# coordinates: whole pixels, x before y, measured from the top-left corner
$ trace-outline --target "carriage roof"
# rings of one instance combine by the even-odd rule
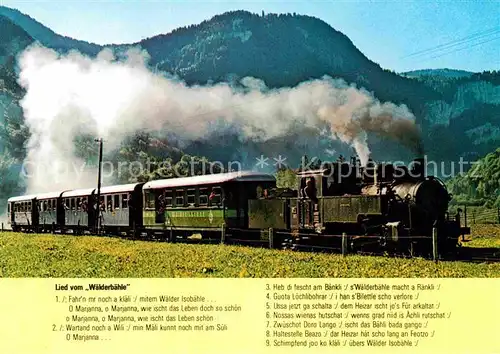
[[[102,194],[119,193],[130,192],[134,191],[137,186],[145,183],[132,183],[134,184],[115,185],[111,186],[101,187],[100,192]],[[95,191],[97,194],[97,189]]]
[[[240,171],[238,172],[234,172],[213,174],[196,176],[177,178],[159,180],[151,181],[145,184],[143,190],[150,189],[191,186],[196,185],[203,185],[218,184],[233,181],[248,181],[275,182],[276,180],[273,175],[249,171]]]
[[[18,196],[9,198],[8,200],[9,204],[11,202],[19,202],[30,201],[36,198],[36,195],[26,195],[22,196]]]
[[[37,200],[54,199],[59,198],[63,192],[59,191],[60,192],[51,192],[47,193],[39,194],[36,195]]]
[[[8,202],[13,202],[28,201],[32,200],[36,198],[38,200],[55,199],[60,197],[63,192],[59,191],[60,192],[51,192],[36,194],[27,195],[14,197],[8,199]]]
[[[83,189],[71,190],[63,192],[61,195],[62,198],[77,197],[88,196],[92,195],[95,189],[96,188],[89,188],[87,189]]]

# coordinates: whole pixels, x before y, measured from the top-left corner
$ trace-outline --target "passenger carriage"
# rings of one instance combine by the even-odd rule
[[[23,196],[13,197],[8,199],[8,223],[14,231],[19,231],[23,230],[25,231],[34,229],[34,226],[38,225],[38,212],[36,206],[36,195],[29,195]]]
[[[75,233],[79,233],[86,230],[91,231],[95,230],[96,225],[95,198],[94,194],[95,188],[83,189],[66,191],[61,194],[61,204],[58,210],[58,214],[61,218],[58,218],[58,225],[64,230],[71,230]]]
[[[38,223],[40,231],[44,232],[49,231],[54,231],[57,225],[60,225],[62,222],[61,218],[61,214],[57,212],[61,205],[61,199],[60,199],[62,192],[52,192],[50,193],[40,194],[36,195],[36,199],[39,216],[38,219]]]
[[[225,173],[151,181],[143,185],[143,221],[145,231],[149,234],[161,234],[174,240],[177,236],[186,237],[198,232],[204,237],[220,237],[223,226],[235,230],[248,228],[248,200],[256,198],[258,191],[275,186],[275,179],[272,175],[253,172],[232,172]]]
[[[101,225],[104,230],[119,233],[125,231],[134,232],[142,228],[142,196],[141,189],[144,183],[136,183],[134,184],[118,185],[101,188],[100,193]]]

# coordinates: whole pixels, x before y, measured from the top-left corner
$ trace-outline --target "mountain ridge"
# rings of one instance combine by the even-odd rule
[[[68,51],[75,48],[85,54],[92,55],[96,55],[103,47],[99,45],[76,39],[56,33],[49,28],[30,16],[16,9],[4,6],[0,6],[0,15],[10,19],[15,24],[24,29],[33,39],[37,40],[42,44],[51,48],[56,48],[61,50]]]
[[[128,44],[101,46],[59,35],[30,17],[16,10],[6,11],[4,7],[0,7],[0,18],[6,18],[5,12],[19,23],[9,19],[10,23],[22,29],[28,36],[19,43],[18,50],[25,47],[26,42],[39,41],[48,47],[63,53],[75,48],[90,56],[95,56],[103,47],[119,51],[138,46],[150,54],[150,68],[172,74],[190,85],[202,85],[220,82],[235,82],[248,76],[263,80],[269,88],[291,87],[308,80],[325,76],[342,79],[349,83],[373,93],[378,100],[404,104],[411,109],[424,133],[423,137],[429,153],[441,158],[454,158],[470,152],[484,154],[500,143],[500,136],[496,133],[500,123],[497,118],[500,105],[499,90],[500,74],[496,72],[474,73],[468,77],[460,70],[461,77],[451,69],[419,70],[408,72],[421,77],[407,77],[383,68],[365,56],[348,37],[322,20],[312,16],[289,14],[267,14],[263,16],[243,10],[224,12],[200,23],[178,28],[165,34],[159,34]],[[12,58],[17,54],[13,40],[6,41],[2,35],[0,46],[4,42],[14,47],[5,50],[7,55],[0,54],[0,60],[9,60],[10,64],[1,76],[13,78]],[[16,80],[8,84],[10,89],[19,90]],[[455,141],[458,132],[463,140],[458,145]],[[206,146],[195,144],[200,151],[204,151]],[[437,138],[447,144],[434,144]],[[378,152],[383,152],[388,149],[383,145]],[[483,115],[477,116],[475,111],[481,111]]]
[[[440,68],[436,69],[424,69],[408,71],[399,74],[409,77],[414,77],[419,78],[423,76],[434,76],[446,78],[456,78],[469,77],[477,73],[469,71],[459,69]]]

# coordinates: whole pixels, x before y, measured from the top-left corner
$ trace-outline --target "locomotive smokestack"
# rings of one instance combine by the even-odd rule
[[[420,157],[413,160],[412,165],[411,172],[411,176],[418,179],[425,179],[426,175],[425,162],[425,158]]]

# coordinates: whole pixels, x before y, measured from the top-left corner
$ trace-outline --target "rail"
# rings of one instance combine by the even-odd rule
[[[355,241],[363,239],[380,239],[381,237],[377,235],[361,235],[334,234],[318,235],[306,233],[297,233],[282,231],[277,231],[271,228],[266,230],[259,230],[231,228],[222,225],[220,229],[220,238],[211,238],[193,239],[189,238],[172,240],[164,237],[155,237],[155,235],[145,236],[127,236],[112,234],[101,235],[101,236],[133,239],[138,240],[162,242],[168,241],[172,242],[212,244],[249,246],[250,245],[271,249],[279,247],[299,251],[307,251],[340,252],[343,256],[356,255],[379,256],[389,255],[393,257],[404,258],[411,258],[415,257],[412,251],[408,254],[403,253],[392,250],[367,251],[363,250],[353,250],[352,244]],[[490,254],[484,255],[479,255],[471,254],[475,248],[471,247],[459,247],[456,255],[440,255],[438,247],[438,232],[435,228],[431,236],[399,236],[398,239],[409,239],[413,240],[426,239],[432,242],[431,253],[430,257],[434,262],[442,261],[463,260],[477,262],[500,262],[500,251],[496,250]],[[297,236],[306,237],[317,237],[321,239],[339,239],[340,246],[336,247],[313,244],[302,244],[294,242]],[[237,235],[242,232],[246,234],[258,234],[258,238],[242,238]],[[12,230],[5,228],[2,222],[1,227],[1,232],[12,232]],[[278,236],[284,236],[280,243]]]

